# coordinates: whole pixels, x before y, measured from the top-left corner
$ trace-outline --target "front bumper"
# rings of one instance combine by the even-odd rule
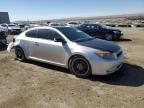
[[[113,73],[117,71],[122,67],[123,63],[123,57],[124,59],[123,53],[120,57],[115,60],[99,60],[96,58],[94,59],[93,57],[93,61],[92,59],[90,65],[91,63],[91,66],[92,74],[95,75],[107,75]]]

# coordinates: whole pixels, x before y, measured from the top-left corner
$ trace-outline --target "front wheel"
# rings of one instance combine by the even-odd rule
[[[22,49],[23,48],[17,47],[15,49],[15,54],[17,59],[21,61],[25,61],[26,60],[24,52]]]
[[[88,61],[89,60],[87,60],[83,57],[79,56],[75,56],[71,58],[69,62],[69,68],[72,73],[78,77],[86,78],[90,76],[91,74],[91,67]]]

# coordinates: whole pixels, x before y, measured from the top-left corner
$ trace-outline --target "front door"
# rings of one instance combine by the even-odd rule
[[[41,60],[50,62],[60,64],[62,65],[65,64],[65,46],[68,44],[60,42],[55,42],[54,39],[55,37],[60,36],[59,34],[52,30],[46,29],[38,29],[37,37],[34,41],[33,49],[32,54],[33,52],[33,57],[34,57]]]

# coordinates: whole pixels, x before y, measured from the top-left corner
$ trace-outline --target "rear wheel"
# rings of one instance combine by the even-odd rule
[[[26,60],[24,52],[22,49],[23,48],[17,47],[15,49],[15,54],[17,59],[21,61],[25,61]]]
[[[69,68],[72,73],[78,77],[82,77],[85,78],[90,76],[91,74],[91,67],[88,61],[88,59],[87,61],[84,57],[80,56],[75,56],[71,58],[69,62]]]

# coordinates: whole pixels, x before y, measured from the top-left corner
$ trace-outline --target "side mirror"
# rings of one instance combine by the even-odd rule
[[[54,42],[59,42],[66,43],[66,41],[62,38],[54,38]]]

